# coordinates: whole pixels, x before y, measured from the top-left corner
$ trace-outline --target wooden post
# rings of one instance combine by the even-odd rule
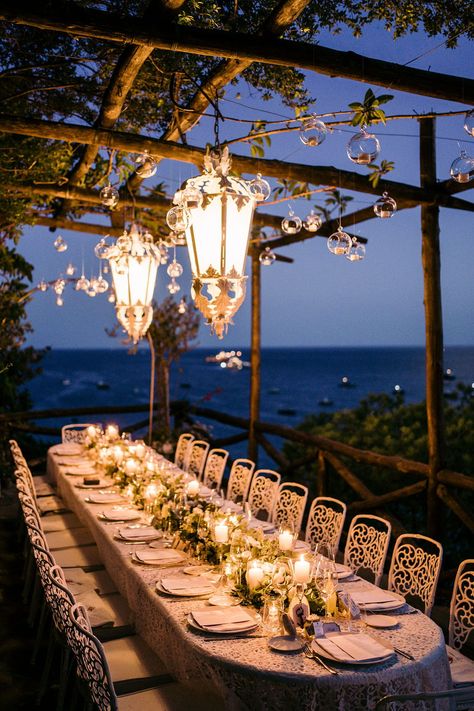
[[[427,528],[429,535],[438,536],[439,524],[439,500],[437,496],[438,473],[444,466],[444,424],[443,401],[443,333],[440,270],[439,209],[437,205],[421,205],[422,257],[424,284],[425,333],[426,349],[425,363],[426,379],[426,401],[429,463],[429,472],[427,490]],[[420,179],[422,188],[433,187],[436,182],[436,163],[435,122],[433,118],[426,119],[420,118]]]
[[[249,413],[250,411],[248,453],[248,457],[257,463],[258,457],[258,445],[255,428],[255,423],[259,420],[260,412],[261,370],[261,267],[259,259],[259,253],[255,250],[252,254],[251,258],[252,262],[251,283],[251,372]]]

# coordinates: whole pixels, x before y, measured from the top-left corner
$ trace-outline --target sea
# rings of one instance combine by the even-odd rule
[[[354,407],[370,393],[393,393],[395,387],[403,390],[406,403],[416,403],[425,399],[424,349],[419,347],[359,347],[351,348],[262,348],[261,379],[261,420],[295,427],[310,413],[331,412]],[[134,356],[125,349],[101,350],[52,350],[46,353],[42,363],[43,372],[28,384],[34,409],[75,408],[86,406],[147,404],[149,395],[150,357],[148,349],[140,349]],[[216,351],[209,349],[194,349],[185,354],[173,365],[171,375],[171,400],[183,400],[242,417],[248,417],[250,369],[232,370],[206,361],[206,357],[215,355]],[[444,367],[451,370],[452,379],[445,381],[445,389],[451,390],[460,382],[470,385],[474,383],[474,346],[445,348]],[[124,430],[128,424],[146,418],[146,413],[108,416],[104,420],[117,422]],[[211,427],[212,435],[218,437],[235,434],[237,430],[214,423]],[[245,442],[231,448],[234,455],[245,456]],[[250,351],[242,348],[242,361],[250,361]],[[40,424],[52,426],[57,421],[45,420]],[[342,386],[343,378],[348,386]]]

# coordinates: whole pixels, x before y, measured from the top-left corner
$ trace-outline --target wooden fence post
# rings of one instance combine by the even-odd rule
[[[426,400],[429,466],[427,493],[427,530],[430,535],[435,536],[439,534],[439,500],[437,495],[438,473],[444,466],[444,446],[443,377],[443,333],[440,268],[439,219],[439,207],[435,205],[421,205],[422,259],[424,285],[425,334],[426,346],[425,366],[426,374]],[[435,120],[431,118],[420,118],[420,179],[422,188],[432,188],[436,182],[436,163]]]
[[[252,254],[251,258],[252,262],[251,285],[251,371],[249,412],[250,416],[249,425],[248,457],[257,463],[258,457],[258,444],[256,435],[255,424],[259,419],[260,415],[261,368],[261,267],[259,259],[259,252],[255,250]]]

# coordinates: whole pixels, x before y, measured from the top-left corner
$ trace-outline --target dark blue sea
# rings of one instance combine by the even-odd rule
[[[424,349],[412,347],[363,348],[268,348],[262,350],[262,389],[261,420],[294,426],[311,413],[352,408],[370,393],[391,393],[397,384],[403,389],[406,402],[418,402],[424,399]],[[85,406],[145,404],[148,400],[150,367],[150,357],[147,349],[139,350],[136,355],[129,355],[126,349],[96,350],[54,350],[47,353],[43,362],[43,373],[29,384],[35,409],[70,408]],[[171,377],[171,399],[181,399],[244,417],[248,417],[249,369],[239,371],[223,369],[215,364],[206,363],[205,357],[216,352],[208,349],[197,349],[184,355],[173,369]],[[474,383],[474,347],[448,347],[445,353],[444,367],[452,370],[456,379],[446,383],[446,389],[452,388],[459,382]],[[109,417],[123,426],[146,418],[146,414]],[[214,431],[215,436],[235,433],[216,424]],[[348,378],[352,387],[340,387],[342,377]],[[249,361],[250,355],[244,348],[242,358]],[[325,399],[332,404],[321,404]],[[99,383],[107,389],[98,389]]]

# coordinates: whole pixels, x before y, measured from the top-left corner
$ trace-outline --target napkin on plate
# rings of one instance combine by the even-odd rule
[[[339,634],[317,639],[316,649],[318,645],[336,659],[350,663],[355,661],[360,662],[377,660],[388,656],[393,652],[373,638],[366,634],[362,633],[358,634]]]
[[[403,602],[399,597],[387,591],[382,590],[376,587],[375,589],[357,592],[352,592],[351,595],[356,604],[365,609],[371,609],[371,607],[377,607],[385,605],[392,605],[398,602]]]
[[[112,509],[108,511],[101,511],[100,517],[109,521],[123,521],[134,520],[140,518],[141,514],[137,510],[129,509]],[[137,529],[138,531],[143,530],[141,529]]]
[[[205,609],[192,612],[192,617],[199,626],[206,630],[219,632],[240,630],[245,631],[256,626],[256,620],[243,608],[236,606],[237,607],[220,608],[216,607],[209,610]]]
[[[120,528],[118,532],[121,538],[125,540],[143,540],[154,539],[160,535],[157,530],[153,528],[148,526],[143,527],[135,528],[121,529]]]
[[[170,549],[149,549],[147,550],[135,551],[135,557],[141,562],[151,564],[161,564],[168,565],[175,562],[178,563],[182,561],[184,557],[182,552]]]
[[[102,492],[91,492],[88,498],[90,503],[102,504],[119,502],[123,502],[125,499],[120,494],[112,492]]]
[[[193,594],[206,594],[214,591],[215,589],[214,585],[210,582],[202,579],[182,576],[172,576],[161,579],[161,585],[164,590],[171,593],[184,594],[188,591]]]

